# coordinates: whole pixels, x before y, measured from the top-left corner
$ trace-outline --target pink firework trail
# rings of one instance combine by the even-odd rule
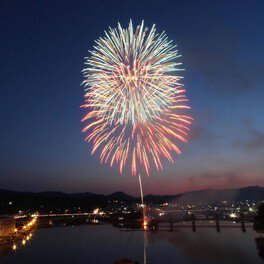
[[[84,69],[85,103],[81,106],[89,111],[82,120],[86,124],[82,132],[87,134],[86,141],[93,143],[92,154],[96,151],[100,151],[100,160],[111,165],[118,164],[121,174],[126,164],[131,164],[131,175],[136,175],[141,165],[148,175],[152,162],[158,170],[163,169],[162,163],[163,157],[173,163],[173,153],[180,154],[179,142],[187,142],[187,137],[192,119],[185,111],[190,108],[187,104],[188,100],[185,95],[185,90],[180,82],[182,77],[177,74],[182,71],[180,62],[175,62],[181,56],[163,31],[160,35],[156,33],[155,24],[149,31],[144,26],[144,22],[134,30],[131,20],[128,29],[123,29],[119,23],[117,29],[110,29],[103,38],[99,38],[85,63],[87,67]]]

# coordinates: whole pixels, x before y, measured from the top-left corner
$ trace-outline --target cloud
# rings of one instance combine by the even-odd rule
[[[209,172],[201,172],[195,176],[191,176],[185,179],[185,185],[196,189],[217,188],[226,188],[232,186],[230,187],[240,186],[241,182],[240,176],[240,172],[233,170],[235,171],[219,172],[213,172],[215,171]]]
[[[211,131],[207,126],[206,124],[202,124],[202,123],[197,122],[192,125],[189,135],[189,141],[192,142],[196,142],[198,141],[203,143],[211,144],[218,136]]]
[[[177,190],[173,191],[173,185],[170,189],[168,193],[176,193],[190,191],[194,190],[211,189],[241,188],[242,187],[257,185],[264,186],[264,181],[261,167],[263,167],[262,164],[244,164],[244,166],[227,169],[220,170],[222,171],[210,169],[202,171],[193,172],[193,175],[187,175],[179,180],[178,179],[177,186]],[[252,169],[253,167],[257,170]]]
[[[186,52],[185,57],[187,65],[191,65],[206,76],[209,88],[220,95],[240,94],[253,89],[256,81],[257,82],[263,79],[263,73],[264,65],[263,61],[249,51],[243,50],[243,45],[241,45],[239,37],[236,34],[231,28],[220,26],[213,29],[209,30],[198,38],[196,42],[190,41],[188,44],[189,48]]]
[[[264,133],[254,130],[256,131],[252,131],[251,138],[249,138],[248,140],[238,143],[241,144],[239,145],[243,147],[248,151],[256,150],[260,149],[263,149],[264,147]]]
[[[264,148],[264,132],[260,131],[254,127],[252,122],[253,121],[245,119],[247,120],[243,120],[243,124],[247,130],[247,134],[245,138],[242,140],[237,141],[235,142],[235,146],[246,151],[252,151],[263,150]]]

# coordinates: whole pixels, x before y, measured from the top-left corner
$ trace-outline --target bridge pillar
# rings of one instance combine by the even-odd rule
[[[216,228],[217,232],[220,232],[220,230],[219,217],[217,213],[215,215],[216,224]]]
[[[242,232],[246,232],[246,230],[244,222],[244,214],[242,213],[240,213],[241,224]]]
[[[196,228],[195,219],[195,215],[193,214],[191,215],[192,221],[192,231],[195,232],[196,232]]]
[[[173,222],[174,221],[170,220],[170,231],[173,231]]]

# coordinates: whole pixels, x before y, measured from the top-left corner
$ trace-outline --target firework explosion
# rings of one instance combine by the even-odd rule
[[[90,57],[85,58],[87,67],[83,71],[85,79],[83,83],[86,87],[85,102],[82,107],[90,110],[82,120],[88,123],[82,131],[88,134],[86,141],[93,142],[92,154],[99,148],[101,162],[109,162],[111,166],[118,162],[121,174],[126,163],[131,164],[131,172],[134,176],[141,164],[149,175],[151,161],[155,164],[156,170],[162,169],[162,161],[163,157],[173,163],[173,152],[180,154],[180,150],[177,145],[178,141],[187,142],[186,138],[192,118],[182,113],[183,109],[190,109],[186,104],[187,100],[180,79],[183,79],[176,73],[183,70],[177,67],[182,64],[174,61],[180,56],[175,48],[168,39],[164,32],[160,35],[156,33],[155,24],[148,32],[143,23],[134,30],[131,20],[128,29],[123,29],[119,23],[117,29],[111,29],[105,33],[105,37],[97,40],[93,51],[90,51]]]

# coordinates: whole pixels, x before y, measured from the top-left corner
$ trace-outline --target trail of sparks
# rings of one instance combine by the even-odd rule
[[[109,163],[111,167],[115,163],[119,164],[119,169],[121,174],[127,162],[131,165],[132,176],[136,174],[141,164],[148,175],[152,162],[158,170],[163,169],[162,164],[163,157],[173,163],[173,153],[181,153],[177,145],[179,141],[185,142],[192,119],[190,116],[181,114],[184,110],[189,108],[186,104],[188,100],[184,94],[185,90],[179,82],[181,78],[174,73],[181,70],[177,68],[180,64],[173,61],[180,56],[164,33],[160,35],[156,34],[155,24],[151,29],[148,34],[143,22],[134,32],[131,21],[127,30],[122,28],[119,23],[118,28],[105,33],[105,37],[96,41],[97,45],[86,60],[88,67],[83,70],[85,79],[83,83],[87,87],[85,95],[86,99],[82,107],[90,110],[82,120],[88,123],[82,131],[88,134],[85,141],[92,142],[92,154],[99,149],[101,162]]]

